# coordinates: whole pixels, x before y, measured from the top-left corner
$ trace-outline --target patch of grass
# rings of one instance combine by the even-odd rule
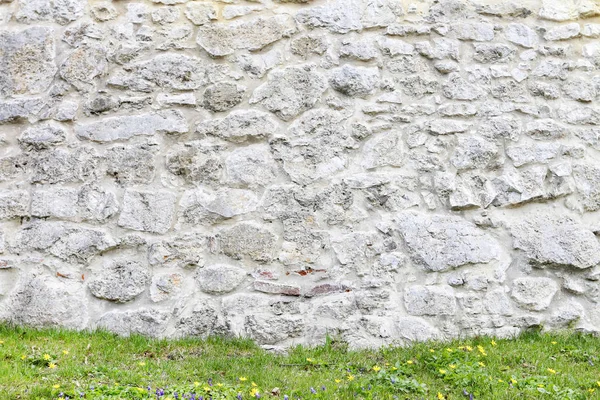
[[[600,338],[574,333],[543,334],[532,331],[512,340],[481,338],[417,344],[407,348],[387,347],[374,350],[349,351],[343,343],[329,340],[326,345],[315,348],[294,347],[285,356],[267,353],[248,340],[215,338],[204,340],[187,339],[175,341],[157,340],[136,336],[121,338],[106,332],[85,333],[53,329],[37,330],[0,325],[0,399],[57,399],[61,393],[76,399],[82,392],[87,399],[157,399],[156,391],[165,391],[163,399],[195,394],[195,398],[234,399],[268,398],[311,399],[526,399],[600,399]]]

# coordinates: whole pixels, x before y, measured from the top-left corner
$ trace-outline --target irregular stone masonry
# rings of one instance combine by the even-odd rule
[[[104,327],[120,334],[139,333],[159,337],[243,335],[269,346],[323,343],[327,334],[359,347],[479,334],[510,336],[533,326],[599,332],[600,268],[600,135],[600,3],[593,0],[422,0],[138,0],[134,1],[48,0],[0,0],[0,320],[35,326],[62,326],[78,329]]]

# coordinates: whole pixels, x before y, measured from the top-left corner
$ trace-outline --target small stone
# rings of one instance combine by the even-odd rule
[[[173,193],[164,191],[154,191],[152,192],[127,189],[123,200],[123,207],[118,221],[118,225],[125,228],[141,231],[164,234],[170,229],[174,218],[176,197]]]
[[[78,147],[72,152],[60,147],[38,152],[28,161],[32,171],[30,183],[47,183],[51,184],[67,182],[84,182],[93,179],[98,176],[100,172],[98,167],[99,159],[98,155],[93,149],[86,147]]]
[[[151,18],[154,23],[159,25],[170,24],[176,21],[180,18],[180,10],[176,7],[160,7],[156,9],[151,13]]]
[[[246,272],[242,268],[224,264],[217,264],[198,269],[195,278],[198,283],[201,290],[208,293],[217,294],[223,294],[232,291],[243,282],[246,276]]]
[[[117,213],[119,209],[115,194],[98,187],[91,185],[86,185],[79,191],[78,198],[78,206],[82,219],[95,222],[103,222]]]
[[[223,334],[225,329],[223,322],[220,320],[219,315],[215,307],[205,300],[202,300],[195,304],[191,313],[181,318],[177,323],[175,328],[178,333],[184,337],[196,337],[205,338],[210,335]]]
[[[435,328],[422,319],[417,317],[412,317],[402,317],[398,318],[397,325],[398,334],[401,338],[409,341],[410,342],[422,342],[439,339],[441,336],[440,332]]]
[[[519,45],[526,48],[535,48],[538,44],[539,39],[537,33],[531,28],[526,25],[519,23],[511,23],[506,26],[504,33],[507,40],[511,42]]]
[[[203,107],[214,112],[220,112],[228,110],[234,107],[242,102],[246,89],[245,87],[234,83],[226,82],[220,82],[215,84],[208,86],[203,95]]]
[[[88,286],[90,291],[95,297],[119,303],[124,303],[132,300],[145,291],[146,287],[150,280],[149,270],[140,263],[135,261],[123,260],[118,260],[111,262],[106,262],[101,268],[94,272]]]
[[[127,11],[126,16],[127,20],[131,23],[140,24],[145,22],[150,12],[148,5],[144,3],[128,3],[126,7],[127,7]]]
[[[287,15],[279,14],[271,17],[258,17],[252,20],[228,23],[215,23],[204,25],[199,28],[196,40],[199,46],[208,52],[212,57],[220,57],[232,54],[237,50],[247,50],[254,51],[259,50],[285,37],[289,37],[296,32],[296,27],[294,21]]]
[[[600,8],[597,3],[591,0],[566,0],[558,2],[551,0],[542,0],[541,8],[538,15],[542,19],[561,22],[581,18],[592,16],[596,16],[600,14]]]
[[[461,77],[459,73],[451,73],[442,87],[442,92],[445,97],[456,100],[473,100],[477,99],[483,95],[482,90],[477,86],[470,83]]]
[[[466,131],[470,128],[471,124],[469,123],[457,120],[440,119],[438,120],[434,120],[428,123],[428,131],[435,135],[445,135],[457,133],[461,133]]]
[[[99,22],[105,22],[114,19],[119,15],[116,9],[111,3],[107,2],[100,2],[102,3],[97,3],[92,6],[90,11],[94,19]]]
[[[323,55],[327,50],[329,46],[326,36],[312,35],[303,35],[291,40],[290,45],[290,51],[294,54],[299,56],[305,59],[314,54],[319,55]]]
[[[438,60],[449,58],[455,60],[459,59],[460,42],[454,39],[444,38],[435,38],[431,41],[421,42],[415,43],[415,48],[419,54],[429,59]]]
[[[282,69],[275,70],[269,73],[267,82],[255,89],[249,101],[250,104],[260,103],[284,121],[288,121],[314,106],[327,87],[326,79],[320,74],[313,71],[307,67],[297,66],[293,66]]]
[[[258,280],[253,283],[254,290],[265,293],[274,294],[278,294],[290,296],[300,296],[300,287],[293,285],[278,283],[267,281],[258,281]]]
[[[525,129],[525,133],[534,139],[539,140],[554,140],[559,139],[566,136],[567,132],[566,128],[557,122],[551,119],[540,119],[531,122],[527,124]]]
[[[303,296],[310,298],[318,296],[324,296],[338,293],[347,292],[352,289],[342,284],[330,283],[326,283],[324,284],[319,284],[313,287],[307,292]]]
[[[246,256],[255,261],[262,262],[270,262],[275,258],[277,237],[270,231],[262,226],[251,223],[240,223],[228,229],[222,230],[219,234],[219,243],[223,253],[235,259],[241,259]]]
[[[562,145],[558,143],[527,143],[529,144],[520,145],[506,146],[506,155],[513,161],[513,165],[517,167],[531,163],[546,163],[553,158],[559,155]]]
[[[166,110],[156,112],[143,114],[113,117],[105,118],[97,121],[84,124],[79,124],[75,126],[75,133],[79,139],[85,139],[100,142],[107,142],[119,140],[127,140],[135,136],[142,135],[153,135],[157,133],[184,133],[188,131],[187,122],[181,112],[176,110]]]
[[[522,277],[514,280],[511,294],[513,299],[516,301],[520,308],[535,311],[543,311],[549,307],[555,294],[558,290],[558,284],[549,278]]]
[[[146,183],[151,183],[154,178],[154,157],[153,152],[142,147],[115,146],[106,150],[105,155],[105,159],[107,166],[106,172],[109,176],[113,176],[117,182],[123,185]]]
[[[403,165],[405,160],[406,152],[402,134],[399,132],[387,132],[383,134],[372,138],[364,144],[361,165],[366,169],[372,169],[387,166],[399,167]]]
[[[0,68],[3,72],[0,76],[0,94],[7,96],[22,94],[32,94],[43,93],[51,84],[57,69],[54,59],[55,55],[54,30],[46,27],[33,27],[18,31],[0,31]]]
[[[408,313],[411,315],[420,316],[427,315],[431,316],[452,315],[456,314],[456,301],[454,293],[450,287],[413,285],[407,288],[404,293],[404,303]]]
[[[574,100],[582,102],[591,102],[596,99],[597,93],[597,89],[592,85],[590,85],[588,80],[580,79],[573,79],[566,82],[562,85],[562,89],[566,96]]]
[[[384,37],[386,36],[382,36],[377,39],[377,43],[383,54],[390,57],[395,57],[401,55],[412,55],[415,51],[415,47],[411,44],[399,39]]]

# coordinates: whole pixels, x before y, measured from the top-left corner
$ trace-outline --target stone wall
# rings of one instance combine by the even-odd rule
[[[62,326],[78,329],[104,327],[119,333],[172,337],[216,334],[249,336],[264,345],[319,344],[328,333],[359,347],[477,334],[508,336],[533,326],[597,331],[600,326],[600,213],[600,108],[596,104],[600,86],[600,5],[591,0],[489,1],[320,0],[186,1],[0,0],[0,320],[35,326]]]

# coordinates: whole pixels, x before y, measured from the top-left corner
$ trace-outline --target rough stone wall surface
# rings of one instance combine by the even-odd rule
[[[532,326],[600,330],[600,139],[600,3],[590,0],[492,1],[317,0],[187,1],[0,0],[0,320],[35,326],[63,326],[76,329],[103,327],[122,334],[138,333],[160,337],[242,335],[269,346],[322,343],[328,334],[359,347],[479,334],[510,336]]]

